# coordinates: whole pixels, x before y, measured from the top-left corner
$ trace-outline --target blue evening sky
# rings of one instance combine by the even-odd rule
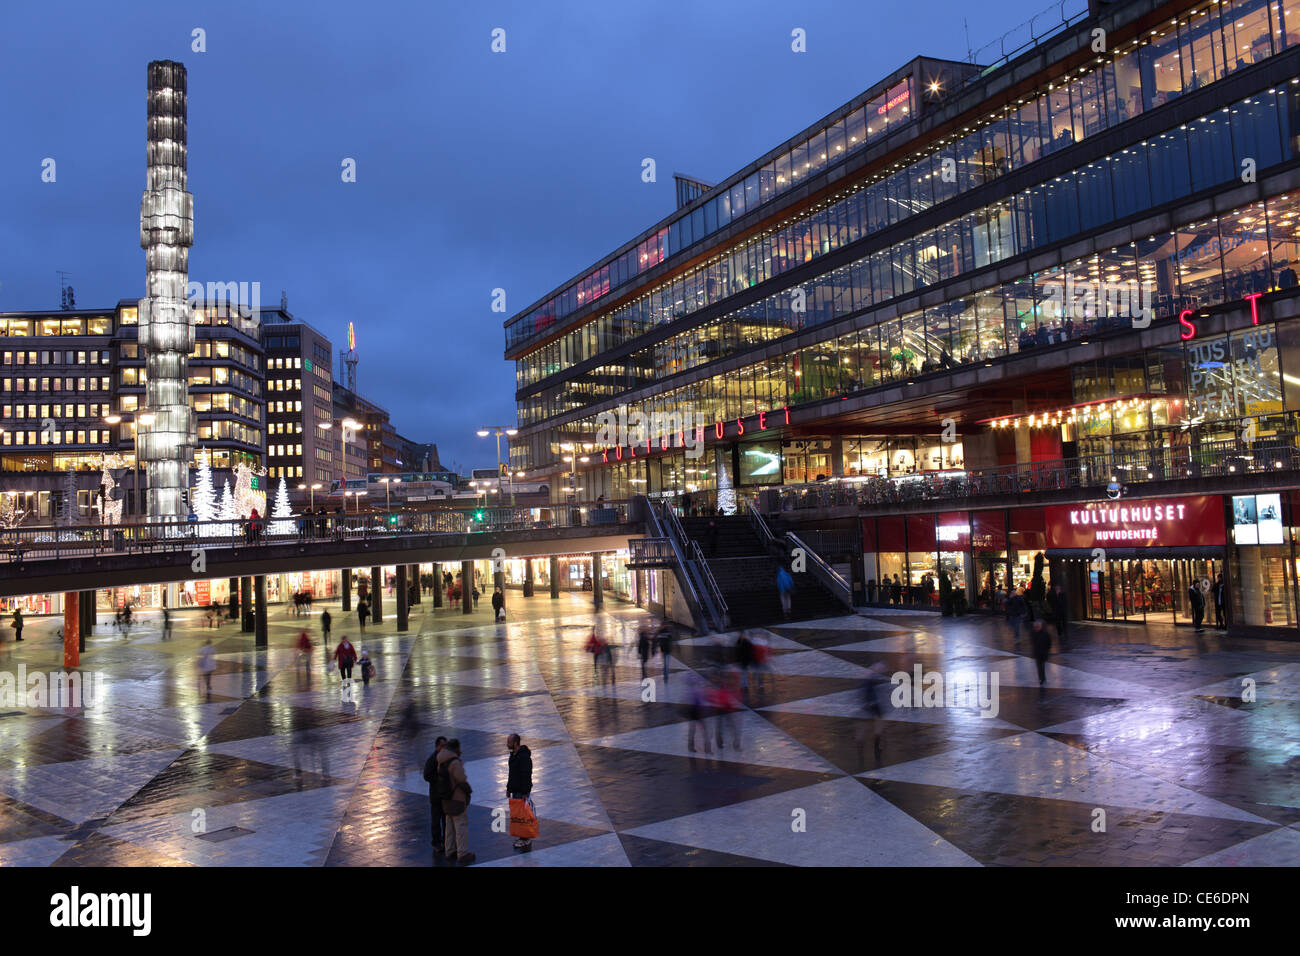
[[[0,3],[0,311],[58,307],[58,269],[69,271],[80,307],[99,307],[142,295],[144,260],[138,244],[139,200],[144,187],[145,67],[150,59],[179,59],[189,68],[189,169],[196,214],[191,280],[260,282],[263,304],[276,304],[285,289],[291,311],[343,346],[349,320],[358,326],[358,389],[389,409],[399,432],[437,445],[445,465],[492,466],[496,447],[473,434],[479,424],[514,423],[514,366],[503,361],[503,316],[490,310],[492,289],[502,286],[512,315],[672,211],[674,170],[716,182],[848,100],[917,54],[965,59],[964,16],[975,48],[1018,26],[1047,5],[1045,0],[871,2],[674,0],[666,2],[275,2],[243,0]],[[642,158],[656,159],[658,182],[641,182]],[[808,52],[791,52],[791,30],[806,29]],[[340,181],[344,157],[357,160],[357,183]],[[492,54],[490,33],[504,28],[508,52]],[[45,157],[57,162],[57,182],[40,181]],[[205,29],[207,52],[191,52],[193,29]]]

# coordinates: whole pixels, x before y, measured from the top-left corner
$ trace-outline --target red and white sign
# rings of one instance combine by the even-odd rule
[[[1087,549],[1113,547],[1222,547],[1226,541],[1222,499],[1218,496],[1193,496],[1162,499],[1129,499],[1062,506],[1050,506],[1045,509],[1048,549]]]

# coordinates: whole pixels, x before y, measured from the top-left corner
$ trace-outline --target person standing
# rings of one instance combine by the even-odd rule
[[[357,611],[360,629],[364,631],[367,619],[369,615],[369,607],[364,599],[359,601]]]
[[[1020,647],[1020,639],[1021,627],[1028,613],[1028,605],[1025,598],[1023,587],[1018,587],[1006,602],[1006,617],[1012,628],[1015,646]]]
[[[16,608],[13,615],[12,622],[12,626],[15,631],[16,641],[20,642],[24,640],[22,634],[24,623],[21,608]]]
[[[1213,592],[1215,611],[1215,627],[1223,630],[1226,626],[1225,603],[1225,589],[1222,574],[1217,577],[1213,588]]]
[[[320,620],[322,632],[322,646],[326,655],[328,665],[328,657],[329,653],[328,646],[330,642],[331,618],[328,609],[323,609]]]
[[[373,664],[366,649],[362,649],[360,653],[359,662],[358,661],[363,681],[363,686],[367,686],[374,675],[375,669]]]
[[[438,759],[447,742],[446,736],[437,736],[434,751],[424,764],[423,776],[429,785],[429,795],[431,818],[432,849],[436,857],[443,855],[446,830],[446,822],[442,807],[443,800],[451,796],[442,792],[438,770]]]
[[[708,537],[707,537],[709,556],[711,558],[716,557],[718,540],[719,528],[716,517],[710,517],[708,524]]]
[[[499,621],[503,621],[505,616],[504,611],[505,603],[504,596],[500,588],[495,588],[491,601],[493,612],[494,620]]]
[[[1188,595],[1191,606],[1194,628],[1197,633],[1204,631],[1203,622],[1205,606],[1205,598],[1198,581],[1193,581],[1188,588]]]
[[[532,767],[531,752],[527,746],[522,745],[520,734],[514,733],[507,738],[507,746],[510,753],[508,760],[507,796],[509,800],[529,801],[532,787]],[[515,840],[513,848],[525,852],[532,851],[532,837],[521,837]]]
[[[352,670],[357,658],[357,652],[346,636],[344,636],[335,651],[333,656],[338,666],[341,678],[346,686],[352,682]]]
[[[212,675],[216,668],[215,649],[209,637],[199,649],[198,670],[204,681],[206,695],[210,698],[212,693],[211,686]]]
[[[705,753],[712,753],[708,729],[704,722],[706,709],[709,705],[708,696],[702,679],[697,677],[691,687],[691,695],[688,716],[688,748],[691,753],[696,752],[695,739],[697,727],[703,731],[703,742]]]
[[[467,779],[461,755],[461,745],[458,738],[449,739],[436,760],[443,790],[450,795],[442,800],[442,807],[447,820],[444,849],[447,860],[467,866],[474,861],[475,855],[469,849],[468,807],[472,796],[472,789]]]
[[[297,647],[307,676],[310,680],[311,667],[311,663],[310,659],[313,645],[305,629],[298,636]]]
[[[172,625],[170,611],[168,607],[162,607],[162,619],[163,623],[162,630],[162,639],[166,641],[170,640],[172,635]]]

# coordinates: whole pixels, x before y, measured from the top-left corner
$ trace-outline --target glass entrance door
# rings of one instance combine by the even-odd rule
[[[1101,570],[1089,568],[1087,611],[1089,619],[1105,621],[1130,621],[1139,623],[1192,624],[1193,618],[1189,587],[1195,581],[1205,594],[1206,619],[1213,620],[1213,594],[1208,589],[1222,572],[1222,562],[1217,559],[1188,559],[1114,560],[1105,562]]]

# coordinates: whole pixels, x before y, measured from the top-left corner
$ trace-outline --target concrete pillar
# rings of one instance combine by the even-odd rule
[[[267,598],[266,579],[264,575],[257,575],[255,579],[256,599],[255,622],[255,646],[264,647],[268,645],[267,632]]]
[[[435,561],[432,566],[433,592],[433,606],[440,609],[443,605],[443,569],[441,563]]]
[[[461,575],[462,579],[461,586],[462,612],[470,615],[473,611],[472,591],[473,586],[473,561],[461,561]]]
[[[341,572],[341,611],[346,612],[351,611],[352,573],[350,568],[344,568]]]
[[[396,568],[396,584],[397,614],[396,631],[401,632],[408,631],[408,595],[407,591],[408,565],[398,564]]]
[[[525,574],[523,588],[523,596],[527,598],[533,596],[535,584],[533,558],[525,558]]]
[[[229,594],[233,596],[237,595],[238,591],[239,579],[235,577],[229,578]],[[242,610],[238,606],[238,602],[236,602],[236,613],[242,620]],[[230,609],[227,605],[227,611]]]
[[[64,646],[63,665],[65,669],[78,667],[81,646],[80,633],[81,614],[80,607],[80,592],[69,592],[64,595]]]
[[[371,602],[371,614],[373,623],[378,626],[382,621],[382,597],[384,589],[383,568],[377,566],[371,568],[370,580]]]
[[[594,607],[598,610],[602,608],[603,604],[602,579],[601,568],[601,554],[598,552],[592,554],[592,565],[593,595]]]
[[[253,578],[245,575],[240,581],[240,627],[241,633],[250,633],[254,628],[249,621],[249,614],[255,614],[253,591]]]
[[[81,614],[81,625],[79,635],[79,651],[84,653],[87,634],[92,634],[96,623],[96,590],[83,591],[80,602]]]
[[[559,599],[559,557],[553,554],[550,558],[550,566],[549,570],[550,578],[550,598],[554,600]]]
[[[420,565],[417,563],[409,566],[408,583],[412,587],[411,604],[421,604],[422,588]]]

